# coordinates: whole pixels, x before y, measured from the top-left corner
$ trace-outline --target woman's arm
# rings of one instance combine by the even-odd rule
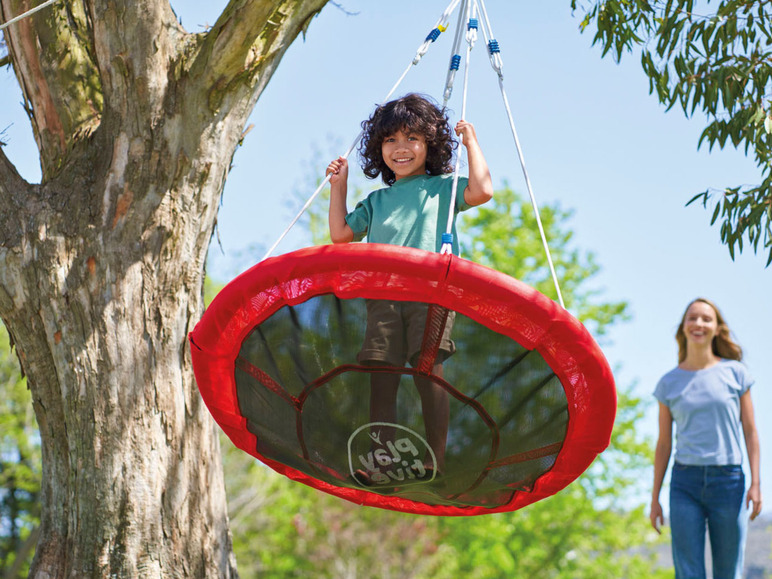
[[[753,405],[749,389],[740,397],[740,405],[741,419],[748,457],[751,475],[751,483],[747,493],[746,504],[747,509],[752,501],[753,509],[750,518],[752,521],[759,515],[762,509],[762,501],[760,481],[760,446],[758,434],[755,421]]]
[[[659,434],[655,452],[654,465],[654,476],[652,496],[650,516],[651,526],[659,533],[661,533],[660,528],[664,521],[663,511],[659,499],[661,489],[672,450],[672,416],[668,407],[660,402],[659,405]]]
[[[347,193],[348,161],[343,157],[339,158],[331,162],[327,169],[326,174],[331,176],[330,181],[331,191],[328,220],[329,224],[330,238],[333,243],[347,243],[353,241],[354,235],[352,230],[346,222],[345,217],[347,213],[346,199]]]
[[[488,166],[477,139],[473,125],[461,119],[455,127],[456,134],[461,136],[462,144],[466,147],[469,173],[468,185],[464,191],[464,201],[471,206],[477,206],[487,202],[493,197],[493,190],[492,181]]]

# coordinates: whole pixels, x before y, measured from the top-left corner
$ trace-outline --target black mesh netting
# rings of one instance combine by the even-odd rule
[[[362,345],[366,322],[365,299],[342,300],[332,295],[322,295],[293,307],[285,306],[253,330],[242,344],[235,370],[239,406],[250,430],[257,438],[257,453],[336,486],[347,486],[435,505],[498,507],[512,501],[513,493],[530,490],[535,480],[553,466],[565,436],[569,417],[564,386],[539,354],[457,313],[451,337],[456,344],[456,353],[443,363],[443,379],[412,368],[366,367],[355,360]],[[449,419],[445,448],[435,448],[430,444],[415,378],[431,381],[449,393]],[[399,382],[395,421],[385,424],[374,420],[370,410],[371,375],[393,375]],[[431,368],[436,345],[428,338],[425,357],[417,364],[421,369]],[[426,325],[442,323],[444,310],[434,307]],[[429,336],[438,335],[436,326]]]

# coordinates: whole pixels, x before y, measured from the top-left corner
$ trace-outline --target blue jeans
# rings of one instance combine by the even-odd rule
[[[706,523],[710,539],[714,579],[742,579],[748,514],[744,504],[745,480],[742,468],[738,465],[716,466],[692,466],[677,463],[673,466],[670,491],[670,519],[672,538],[672,548],[676,579],[705,579],[705,545]]]

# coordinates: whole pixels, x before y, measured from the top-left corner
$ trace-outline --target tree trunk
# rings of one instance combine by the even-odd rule
[[[43,176],[40,186],[26,183],[0,150],[0,314],[10,333],[30,386],[41,435],[43,458],[41,533],[31,577],[235,577],[221,466],[215,427],[196,389],[185,338],[200,316],[205,259],[223,186],[246,119],[286,49],[327,0],[232,0],[210,32],[191,36],[180,27],[166,0],[67,0],[9,27],[5,37],[40,151]],[[29,0],[0,0],[3,21],[30,8]]]

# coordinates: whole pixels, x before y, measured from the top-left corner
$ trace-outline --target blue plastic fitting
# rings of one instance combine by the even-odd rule
[[[452,57],[451,61],[450,70],[459,70],[461,61],[461,56],[456,54]]]
[[[468,29],[478,29],[478,19],[474,18],[470,18],[468,25]]]
[[[441,32],[442,31],[438,28],[434,28],[427,36],[425,40],[427,41],[431,40],[433,43],[440,36]]]
[[[452,244],[453,242],[453,234],[451,233],[443,233],[441,237],[442,243],[445,244]]]
[[[489,41],[488,45],[489,53],[492,54],[496,53],[500,53],[500,50],[498,41],[494,39],[493,39]]]

